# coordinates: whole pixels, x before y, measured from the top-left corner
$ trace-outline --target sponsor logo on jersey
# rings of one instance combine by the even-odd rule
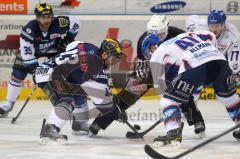
[[[24,31],[22,29],[21,34],[23,35],[27,38],[33,41],[34,39],[34,38]]]
[[[49,68],[37,67],[36,71],[36,75],[43,74],[47,74],[49,70]]]
[[[41,51],[46,50],[48,50],[51,46],[55,44],[55,43],[56,42],[52,41],[48,43],[39,44],[39,48]]]
[[[168,2],[164,2],[156,5],[151,8],[150,11],[154,13],[163,13],[175,11],[179,10],[185,7],[186,6],[186,2],[180,1],[170,1]]]
[[[51,40],[56,38],[61,37],[61,34],[51,34],[50,37]]]
[[[104,74],[99,74],[98,75],[94,75],[92,76],[96,79],[108,79],[108,75]]]
[[[0,14],[27,14],[27,0],[3,0],[1,1],[0,2]]]

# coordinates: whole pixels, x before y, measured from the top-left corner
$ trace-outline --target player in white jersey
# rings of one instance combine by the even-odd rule
[[[208,24],[209,30],[213,32],[216,35],[217,39],[217,46],[219,50],[225,54],[229,63],[230,67],[235,75],[240,75],[240,57],[239,53],[240,49],[240,44],[239,42],[240,34],[238,30],[233,24],[226,22],[226,18],[227,18],[223,11],[218,11],[214,10],[209,14],[208,19]]]
[[[235,78],[238,88],[240,85],[240,54],[239,56],[240,49],[240,45],[239,40],[240,34],[236,26],[231,23],[227,21],[226,22],[227,18],[224,12],[222,11],[213,10],[209,15],[207,20],[203,19],[196,15],[192,15],[187,18],[186,23],[186,27],[187,31],[202,30],[209,30],[213,32],[216,36],[217,40],[217,47],[226,57],[228,61],[230,67],[236,77]],[[237,137],[235,138],[240,138],[240,129],[239,130],[232,133]]]
[[[226,55],[228,61],[231,69],[232,69],[234,74],[239,74],[240,70],[240,56],[238,55],[240,50],[240,46],[239,41],[240,34],[236,26],[231,23],[226,21],[227,17],[223,11],[219,11],[213,10],[209,15],[207,20],[203,19],[202,19],[197,15],[192,15],[187,18],[186,23],[186,27],[187,31],[206,30],[208,30],[212,32],[216,35],[217,41],[217,48]]]
[[[161,81],[164,80],[164,71],[164,66],[171,64],[178,64],[180,67],[177,78],[172,82],[172,86],[168,85],[162,98],[161,97],[160,106],[162,107],[164,116],[164,122],[167,133],[167,135],[158,137],[154,139],[155,146],[159,146],[173,144],[179,144],[182,140],[181,117],[179,105],[188,102],[190,97],[194,92],[198,88],[209,84],[213,84],[213,88],[215,89],[218,99],[224,104],[231,118],[235,122],[240,122],[240,100],[236,94],[236,89],[234,79],[234,77],[226,59],[214,45],[216,38],[214,34],[208,31],[201,31],[197,32],[190,32],[181,34],[175,38],[170,39],[159,46],[152,56],[150,62],[152,74],[153,76],[154,86],[158,91],[162,91]]]

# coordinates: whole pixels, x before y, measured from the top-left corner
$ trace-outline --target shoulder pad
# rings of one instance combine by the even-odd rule
[[[66,16],[59,16],[57,17],[53,20],[57,22],[55,23],[58,23],[58,25],[60,28],[69,27],[70,23],[70,21],[68,17]]]
[[[33,20],[31,21],[23,27],[21,32],[20,37],[26,40],[27,41],[34,41],[35,34],[36,30],[37,21],[35,20]]]

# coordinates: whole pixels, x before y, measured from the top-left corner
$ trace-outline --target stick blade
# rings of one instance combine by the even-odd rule
[[[143,138],[143,135],[141,133],[137,133],[128,131],[126,134],[126,137],[130,139],[134,139]]]
[[[13,118],[11,122],[13,125],[15,123],[16,119],[17,118]]]
[[[144,149],[147,154],[154,159],[171,159],[167,157],[162,155],[154,150],[151,146],[147,145],[145,145]]]

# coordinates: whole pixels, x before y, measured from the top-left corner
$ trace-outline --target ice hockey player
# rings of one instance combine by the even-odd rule
[[[236,81],[238,86],[240,85],[240,58],[239,54],[240,50],[240,45],[239,41],[240,35],[238,30],[235,25],[227,21],[227,17],[223,11],[219,10],[213,10],[209,15],[207,20],[202,19],[201,20],[199,16],[195,15],[189,16],[186,22],[186,27],[188,31],[201,30],[206,30],[208,29],[216,35],[217,41],[217,47],[226,57],[228,61],[230,67],[236,77]],[[238,134],[240,134],[240,130],[239,129]]]
[[[37,4],[34,10],[36,16],[36,20],[32,20],[23,27],[20,36],[20,54],[17,54],[13,67],[12,75],[8,85],[7,100],[4,104],[0,106],[0,116],[5,118],[13,108],[14,104],[19,96],[22,86],[22,82],[26,77],[28,73],[33,73],[35,69],[38,65],[38,59],[41,57],[47,57],[49,58],[64,51],[67,44],[73,41],[77,34],[80,28],[80,22],[76,19],[71,18],[64,16],[54,17],[53,14],[52,6],[47,3],[43,3],[41,4]]]
[[[67,46],[66,51],[57,56],[50,59],[38,67],[35,74],[36,82],[41,89],[49,96],[50,100],[54,107],[54,109],[45,124],[45,118],[40,135],[40,143],[45,144],[50,140],[65,143],[67,140],[67,136],[59,133],[66,121],[70,119],[71,115],[75,108],[76,97],[81,96],[90,96],[94,104],[103,115],[113,107],[112,99],[112,95],[109,93],[107,76],[105,72],[110,66],[120,62],[121,58],[123,55],[119,42],[112,39],[105,39],[101,44],[100,49],[93,44],[76,41],[71,43]]]
[[[158,137],[154,139],[154,143],[155,147],[169,145],[179,145],[182,140],[181,117],[179,103],[187,103],[194,91],[201,86],[212,84],[218,99],[225,105],[231,119],[236,123],[240,122],[240,100],[236,93],[236,87],[233,74],[224,56],[215,46],[216,38],[212,32],[206,31],[201,31],[197,32],[190,32],[181,34],[175,38],[173,38],[160,45],[151,57],[150,64],[155,88],[159,89],[159,81],[162,77],[161,69],[159,69],[159,66],[165,65],[170,62],[173,63],[177,62],[180,66],[177,78],[172,83],[173,87],[167,88],[167,89],[160,101],[160,106],[162,107],[165,118],[164,122],[167,135]]]
[[[116,96],[114,96],[114,102],[117,102],[120,109],[123,112],[136,102],[139,99],[152,87],[152,80],[151,75],[149,71],[149,60],[152,54],[157,46],[161,45],[161,43],[178,35],[185,32],[178,28],[169,25],[169,21],[165,15],[158,15],[154,14],[151,18],[147,24],[147,31],[142,34],[138,41],[137,46],[137,55],[138,61],[134,71],[130,76],[126,84],[126,87]],[[196,107],[193,98],[187,103],[188,107],[184,106],[185,104],[181,105],[182,110],[186,116],[188,123],[195,126],[195,133],[202,137],[205,135],[205,124],[200,111],[196,109]],[[104,130],[115,120],[119,120],[118,116],[125,117],[121,112],[118,115],[119,109],[115,108],[112,112],[96,118],[90,126],[90,130],[91,134],[96,135],[100,129]],[[169,69],[168,68],[168,72],[167,76],[169,76],[167,80],[172,81],[174,76],[176,76],[176,70],[178,66],[176,65]],[[128,90],[137,81],[138,83],[136,89],[138,91]],[[137,87],[146,88],[143,90],[137,89]]]

